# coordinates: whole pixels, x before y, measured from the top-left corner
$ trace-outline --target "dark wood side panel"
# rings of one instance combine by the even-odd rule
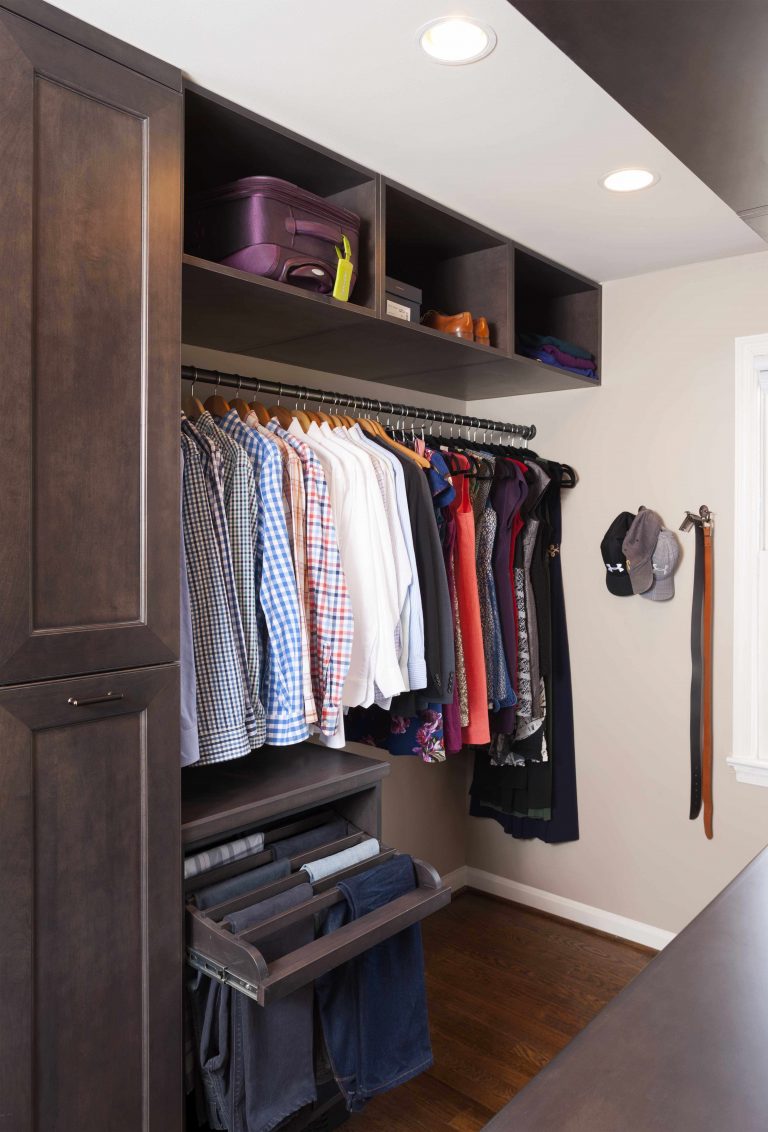
[[[13,1132],[180,1132],[180,863],[179,858],[178,673],[175,665],[150,669],[0,690],[0,966],[5,973],[0,1035],[0,1131]]]
[[[181,98],[177,93],[0,8],[0,69],[3,75],[0,154],[5,172],[0,185],[0,305],[5,349],[4,390],[14,409],[0,425],[0,525],[9,534],[0,547],[0,684],[174,661],[178,651],[177,542],[171,535],[178,525],[178,418]]]

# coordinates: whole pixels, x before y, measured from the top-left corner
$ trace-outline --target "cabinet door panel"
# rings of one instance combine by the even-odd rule
[[[0,522],[5,536],[0,544],[0,684],[174,661],[177,657],[178,401],[180,272],[180,94],[0,8],[0,148],[3,170],[0,186],[0,316],[2,320],[4,412],[0,421]]]
[[[181,970],[178,709],[178,669],[173,666],[0,689],[0,967],[4,973],[0,1034],[0,1131],[13,1132],[180,1132],[180,1051]]]

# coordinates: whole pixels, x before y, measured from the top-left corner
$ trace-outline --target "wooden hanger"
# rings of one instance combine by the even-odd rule
[[[218,392],[218,383],[219,373],[215,371],[217,379],[217,384],[215,388],[214,394],[208,397],[205,402],[205,409],[214,416],[223,417],[227,415],[230,411],[230,405]]]
[[[236,375],[239,381],[238,388],[238,395],[231,403],[231,407],[236,410],[241,421],[245,422],[251,412],[250,406],[248,404],[240,395],[241,383],[239,375]]]
[[[185,415],[191,420],[197,420],[204,413],[205,409],[201,401],[194,394],[197,371],[193,367],[193,377],[189,394],[182,398],[181,408]]]
[[[270,418],[276,418],[284,429],[288,429],[293,418],[291,411],[280,405],[274,405],[269,408],[268,412]]]
[[[256,413],[259,423],[265,426],[271,418],[270,413],[264,404],[254,400],[249,403],[249,409]]]
[[[384,439],[386,443],[402,454],[408,457],[420,467],[426,470],[432,469],[429,461],[411,449],[394,440],[385,430],[378,419],[369,422],[374,428],[373,435],[377,435]]]

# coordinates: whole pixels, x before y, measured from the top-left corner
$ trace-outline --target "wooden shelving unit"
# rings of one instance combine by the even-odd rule
[[[595,355],[599,366],[601,286],[520,246],[505,237],[215,95],[190,85],[186,90],[186,197],[249,174],[279,176],[355,211],[362,219],[358,279],[349,304],[189,255],[183,258],[183,342],[238,353],[309,369],[467,400],[600,385],[600,378],[587,378],[527,358],[517,353],[516,333],[523,331],[557,335],[577,343]],[[469,311],[490,321],[491,346],[455,338],[416,323],[387,316],[383,280],[389,275],[423,289],[423,310]]]

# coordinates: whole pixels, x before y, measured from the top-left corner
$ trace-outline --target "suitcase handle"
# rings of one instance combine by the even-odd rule
[[[294,237],[298,235],[311,237],[336,244],[342,244],[342,232],[341,228],[320,221],[296,219],[292,216],[287,216],[285,223],[287,231]]]
[[[299,285],[303,284],[309,289],[324,294],[328,293],[333,289],[334,276],[327,266],[317,261],[309,261],[305,259],[293,259],[286,261],[280,276],[281,281],[288,282],[294,282]]]

